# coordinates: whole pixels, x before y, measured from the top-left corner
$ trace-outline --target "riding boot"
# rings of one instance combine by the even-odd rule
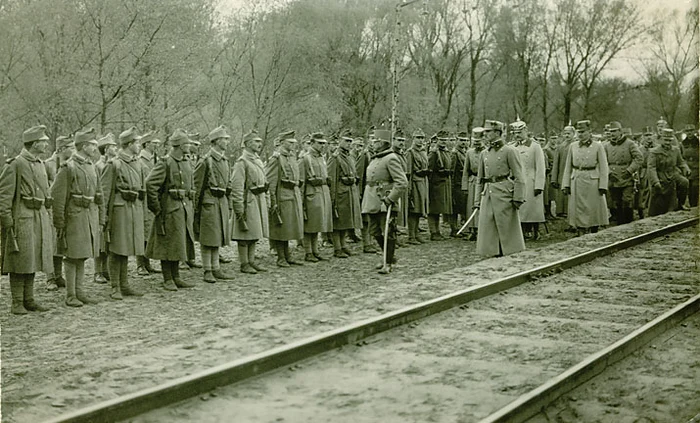
[[[53,276],[53,280],[55,284],[59,287],[65,287],[65,279],[63,276],[63,256],[53,256],[54,271]]]
[[[135,290],[129,285],[128,274],[128,256],[121,256],[120,261],[120,289],[123,296],[131,296],[140,297],[144,294]]]
[[[111,291],[110,298],[117,300],[122,300],[123,298],[120,287],[120,269],[121,265],[120,260],[120,256],[116,254],[109,254],[108,264],[111,286]]]
[[[67,260],[65,264],[66,291],[65,304],[70,307],[79,307],[83,306],[83,302],[78,299],[76,293],[76,279],[77,267],[75,262],[71,260]]]
[[[259,272],[267,272],[267,269],[257,263],[255,255],[256,249],[257,241],[249,241],[247,248],[248,252],[247,251],[248,257],[248,262],[252,268]]]
[[[15,273],[10,273],[9,275],[11,292],[11,313],[18,315],[25,315],[29,313],[24,306],[24,277],[27,275]]]
[[[363,251],[365,253],[376,253],[377,249],[372,245],[369,231],[369,227],[367,223],[363,223],[362,231]]]
[[[173,262],[164,260],[161,260],[161,267],[163,276],[163,280],[162,287],[167,291],[177,291],[178,289],[173,280],[173,270],[174,268],[179,270],[179,262]],[[174,267],[172,263],[177,263]]]
[[[533,223],[532,226],[532,239],[534,240],[538,240],[539,238],[539,223]]]
[[[23,286],[24,296],[24,308],[29,311],[35,311],[44,312],[50,309],[36,302],[34,298],[34,287],[35,273],[24,275],[24,282]]]
[[[75,292],[75,296],[81,303],[86,304],[97,304],[98,302],[88,296],[84,291],[83,286],[84,282],[85,264],[85,259],[77,260],[76,261]]]
[[[287,242],[281,241],[274,241],[274,247],[276,251],[277,256],[276,265],[283,268],[290,267],[290,263],[287,262],[287,258],[285,255],[285,247],[287,244]]]
[[[177,288],[191,288],[195,287],[195,284],[181,279],[179,271],[179,261],[166,261],[170,269],[173,283]]]

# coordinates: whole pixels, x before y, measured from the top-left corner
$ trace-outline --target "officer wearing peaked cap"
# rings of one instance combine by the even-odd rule
[[[34,301],[34,281],[37,270],[50,275],[54,271],[52,258],[54,250],[50,215],[48,211],[52,204],[46,168],[39,158],[48,148],[48,138],[45,133],[46,127],[41,125],[27,129],[22,136],[23,148],[19,155],[14,158],[4,167],[0,176],[0,224],[2,228],[2,274],[9,274],[11,294],[11,313],[16,314],[27,314],[27,311],[45,311],[49,309]]]
[[[481,192],[477,192],[477,186],[478,180],[477,178],[481,152],[483,151],[484,146],[483,141],[484,127],[476,127],[472,129],[471,146],[467,151],[465,155],[465,162],[461,177],[461,188],[466,196],[466,203],[465,216],[471,216],[474,210],[475,198],[479,196]],[[476,240],[478,224],[478,210],[474,217],[467,227],[470,233],[469,240]]]
[[[119,143],[120,149],[115,157],[108,163],[103,172],[101,183],[106,205],[107,215],[104,231],[109,255],[109,273],[112,290],[110,296],[113,300],[122,300],[124,296],[140,296],[144,294],[132,288],[129,282],[127,268],[129,256],[138,256],[144,254],[145,237],[144,232],[144,216],[145,184],[143,172],[138,157],[140,149],[139,141],[141,137],[134,126],[119,134]]]
[[[525,201],[518,211],[520,220],[526,230],[535,240],[539,238],[539,224],[545,222],[544,205],[544,191],[546,168],[545,156],[540,144],[530,136],[525,122],[519,120],[511,124],[511,131],[515,147],[519,154],[525,183]]]
[[[571,144],[567,158],[563,176],[562,191],[565,195],[569,195],[568,214],[569,224],[580,231],[598,232],[598,227],[609,224],[606,197],[608,186],[609,169],[604,147],[601,143],[593,142],[589,119],[576,122],[576,129],[578,136],[578,141]]]
[[[195,285],[180,279],[179,263],[187,261],[189,257],[194,257],[194,213],[193,202],[195,195],[193,169],[187,155],[192,147],[192,143],[187,133],[181,129],[176,129],[167,140],[171,146],[171,153],[158,161],[146,179],[147,206],[154,218],[144,256],[160,261],[163,277],[163,288],[168,291],[176,291],[180,288],[189,288]]]
[[[550,178],[552,187],[555,189],[554,195],[555,207],[553,214],[556,216],[567,216],[568,210],[568,205],[569,197],[563,194],[561,190],[566,160],[570,146],[576,140],[576,128],[570,123],[564,127],[558,144],[555,150]]]
[[[603,145],[605,150],[609,168],[609,187],[610,211],[614,210],[618,225],[632,222],[634,214],[634,190],[635,180],[638,176],[638,172],[644,161],[644,157],[636,144],[624,134],[620,122],[614,121],[609,124],[609,138]]]
[[[117,155],[117,145],[113,133],[109,133],[97,139],[97,148],[100,155],[99,159],[95,164],[95,168],[98,175],[101,178],[107,163]],[[94,282],[100,284],[104,284],[109,281],[108,260],[108,256],[105,239],[104,226],[101,229],[100,254],[94,259]]]
[[[519,155],[515,147],[504,145],[503,134],[504,125],[498,121],[486,120],[484,127],[484,131],[488,148],[480,154],[476,192],[474,207],[479,209],[479,224],[477,238],[477,253],[483,256],[496,256],[512,254],[524,250],[525,246],[518,211],[525,198],[525,184]]]
[[[466,154],[469,147],[469,136],[468,132],[462,131],[457,134],[457,138],[454,150],[452,152],[452,203],[453,212],[450,217],[451,237],[456,237],[460,227],[460,217],[466,221],[465,213],[467,208],[466,203],[466,190],[467,186],[462,187],[462,177],[466,160]]]
[[[332,237],[334,249],[334,256],[340,258],[346,258],[352,254],[346,244],[346,234],[352,236],[355,230],[362,228],[361,206],[358,185],[358,178],[356,172],[354,159],[351,154],[351,149],[353,140],[349,133],[345,131],[340,138],[337,154],[330,158],[327,165],[329,181],[329,189],[331,197],[333,210],[333,232]]]
[[[303,265],[303,263],[292,258],[289,246],[289,241],[303,238],[304,232],[303,208],[300,187],[300,173],[296,156],[297,142],[295,130],[281,132],[277,137],[280,141],[278,149],[267,161],[265,169],[266,178],[269,184],[270,203],[269,214],[269,236],[272,247],[277,251],[277,267],[288,267],[292,265]]]
[[[648,157],[647,177],[651,188],[651,195],[649,205],[649,215],[654,216],[663,214],[674,209],[681,209],[685,200],[689,183],[685,176],[690,175],[690,169],[684,159],[678,147],[674,146],[675,136],[672,128],[661,128],[662,144],[651,150]]]
[[[326,163],[323,156],[327,148],[327,141],[323,133],[317,132],[312,134],[309,152],[300,159],[299,166],[303,206],[305,214],[304,225],[304,237],[305,261],[316,262],[326,259],[318,252],[318,232],[326,233],[333,232],[333,212],[328,181],[328,175]]]
[[[54,199],[53,221],[58,233],[58,252],[64,256],[66,276],[66,305],[73,307],[80,307],[84,304],[93,304],[97,302],[87,296],[83,288],[86,259],[98,257],[100,253],[101,230],[104,219],[102,190],[98,173],[90,158],[95,154],[98,144],[94,129],[90,129],[76,133],[74,139],[76,151],[60,170],[52,187],[52,195]]]
[[[428,157],[425,146],[425,133],[419,128],[413,132],[411,146],[407,149],[405,154],[406,160],[406,172],[408,181],[407,190],[407,202],[406,206],[408,214],[408,244],[419,245],[424,242],[418,235],[419,222],[421,217],[427,217],[428,211],[428,177],[429,173],[428,164]]]
[[[229,245],[231,238],[230,213],[231,172],[229,162],[225,155],[230,139],[226,126],[219,126],[211,131],[206,137],[206,141],[211,147],[209,151],[197,164],[194,171],[194,179],[196,194],[194,210],[194,232],[200,244],[204,274],[203,278],[205,282],[214,283],[218,280],[230,280],[234,277],[220,269],[219,251],[221,247]]]
[[[140,137],[141,149],[138,156],[144,176],[144,179],[148,177],[158,160],[157,154],[162,142],[156,135],[155,131],[150,131]],[[149,259],[142,255],[137,257],[137,274],[144,276],[153,273],[161,273],[152,267]],[[150,235],[154,220],[154,215],[147,207],[144,211],[144,223],[145,239],[148,240]]]
[[[452,214],[452,174],[453,170],[452,161],[452,156],[448,149],[448,139],[449,135],[446,131],[442,130],[436,134],[437,141],[435,150],[429,153],[428,161],[429,179],[429,200],[428,223],[432,241],[437,241],[446,239],[440,233],[439,226],[441,214],[444,219],[448,220]]]

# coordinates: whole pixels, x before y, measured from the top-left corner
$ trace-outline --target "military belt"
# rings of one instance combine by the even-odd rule
[[[367,185],[371,187],[387,185],[387,184],[391,184],[392,182],[387,180],[384,180],[380,181],[369,181],[368,180]]]
[[[349,176],[345,176],[340,178],[341,183],[345,184],[343,185],[351,186],[355,185],[357,182],[357,178],[355,177]]]
[[[123,199],[128,202],[132,202],[136,201],[139,197],[139,192],[135,190],[132,190],[121,189],[117,190],[119,191]]]
[[[264,185],[259,187],[251,188],[250,190],[254,195],[258,195],[263,194],[267,192],[269,188],[269,184],[267,183]]]
[[[306,183],[311,186],[322,186],[327,185],[328,181],[324,178],[311,178],[306,180]]]
[[[590,170],[595,170],[596,168],[596,166],[590,166],[586,167],[580,166],[571,166],[576,170],[583,170],[581,171]]]
[[[179,189],[169,189],[168,192],[171,198],[175,200],[183,200],[188,197],[189,190]]]
[[[482,183],[495,183],[504,181],[509,179],[509,175],[500,175],[502,176],[498,176],[487,178],[482,178]]]
[[[418,170],[414,171],[414,175],[418,176],[419,177],[424,177],[429,175],[430,173],[430,171],[426,169],[422,169],[424,170]]]
[[[210,187],[209,189],[213,197],[220,198],[225,196],[227,192],[228,191],[224,188],[214,187]]]
[[[298,186],[299,186],[299,183],[297,181],[287,180],[281,180],[280,182],[281,186],[287,189],[293,189]]]
[[[45,200],[41,198],[35,197],[22,197],[21,200],[25,207],[29,209],[38,210],[44,205]],[[51,206],[46,206],[49,207]]]
[[[74,203],[80,207],[87,208],[94,202],[95,198],[95,197],[91,196],[87,196],[80,194],[71,194],[71,198],[74,202]]]

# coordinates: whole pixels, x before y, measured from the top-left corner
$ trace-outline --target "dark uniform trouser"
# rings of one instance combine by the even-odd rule
[[[634,190],[634,186],[627,186],[625,187],[613,187],[609,188],[610,200],[610,209],[616,209],[617,224],[623,224],[633,222]]]
[[[675,201],[677,201],[677,195],[676,184],[672,181],[667,181],[662,183],[660,188],[652,187],[651,188],[649,203],[649,216],[657,216],[666,213],[671,210]]]
[[[686,200],[688,196],[689,186],[689,180],[678,173],[675,173],[673,177],[674,185],[675,183],[677,202],[677,209],[685,205]]]
[[[375,213],[368,214],[369,218],[369,231],[370,235],[375,237],[381,248],[384,248],[384,233],[386,224],[387,212]],[[387,260],[387,264],[391,264],[395,262],[394,255],[397,236],[397,230],[396,219],[398,214],[392,211],[389,223],[389,227],[387,241],[387,249],[386,254]]]

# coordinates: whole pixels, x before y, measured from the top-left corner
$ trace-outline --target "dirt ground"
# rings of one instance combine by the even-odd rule
[[[233,421],[260,422],[302,422],[313,421],[362,422],[476,422],[597,351],[616,341],[669,308],[700,291],[699,267],[683,257],[699,255],[700,245],[696,229],[691,228],[679,234],[615,254],[551,277],[517,287],[499,295],[472,302],[467,306],[448,311],[368,339],[362,346],[347,346],[267,376],[217,390],[213,395],[205,395],[132,419],[135,423],[178,422],[195,421],[205,423]],[[696,357],[688,361],[685,380],[700,380]],[[700,388],[685,385],[681,398],[691,398]],[[697,341],[693,333],[687,333],[686,343]],[[680,410],[682,404],[676,400],[674,407]]]
[[[358,254],[348,259],[336,259],[299,268],[277,269],[265,248],[260,249],[261,260],[271,271],[257,276],[237,273],[235,281],[210,285],[201,282],[201,271],[182,272],[188,280],[198,282],[194,289],[169,293],[161,289],[159,277],[138,278],[132,273],[133,284],[146,294],[143,298],[109,301],[109,287],[86,282],[89,294],[104,301],[97,305],[74,309],[63,306],[64,289],[52,294],[37,284],[37,299],[54,307],[47,313],[16,316],[9,314],[8,284],[3,277],[0,316],[2,351],[2,422],[35,422],[84,406],[142,389],[219,364],[352,322],[522,270],[558,257],[582,252],[592,247],[691,217],[691,212],[679,212],[567,241],[569,235],[562,232],[565,222],[558,221],[548,224],[553,235],[540,241],[528,243],[528,250],[510,258],[482,260],[474,254],[474,243],[458,240],[427,243],[421,247],[406,247],[398,250],[399,265],[389,277],[378,276],[372,267],[381,260],[379,255]],[[557,249],[539,248],[563,241]],[[234,247],[226,250],[228,256],[235,259]],[[238,266],[235,262],[224,267],[233,270]]]

